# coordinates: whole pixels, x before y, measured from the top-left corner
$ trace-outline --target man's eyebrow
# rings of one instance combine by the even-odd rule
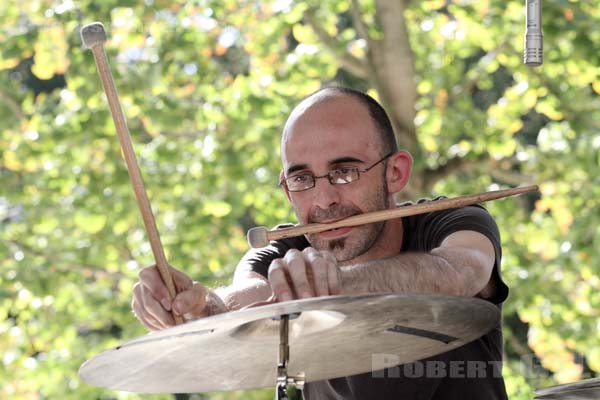
[[[329,164],[332,165],[346,163],[364,163],[364,161],[356,158],[354,157],[347,156],[345,157],[340,157],[330,161]]]
[[[307,164],[297,164],[289,167],[286,171],[286,175],[288,175],[293,172],[309,168]]]

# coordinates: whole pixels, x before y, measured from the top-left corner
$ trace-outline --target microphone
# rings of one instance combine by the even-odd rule
[[[531,67],[540,66],[543,62],[543,39],[542,28],[541,5],[541,0],[526,0],[526,28],[524,40],[524,64]]]

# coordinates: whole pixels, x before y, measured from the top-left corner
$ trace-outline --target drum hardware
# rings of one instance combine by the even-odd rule
[[[287,385],[294,385],[301,391],[303,390],[305,379],[303,372],[294,376],[288,376],[287,369],[290,354],[289,347],[289,319],[297,318],[301,313],[296,313],[291,315],[285,314],[278,318],[274,318],[275,320],[279,319],[280,323],[280,331],[279,358],[277,368],[276,400],[288,400],[287,389]]]
[[[382,369],[375,361],[374,355],[392,355],[397,364],[405,364],[452,350],[480,337],[499,324],[500,313],[496,305],[481,299],[439,295],[366,294],[351,296],[327,296],[276,303],[215,315],[147,334],[100,353],[84,363],[79,370],[81,378],[89,384],[115,390],[145,393],[193,393],[250,389],[275,386],[279,400],[287,397],[286,385],[291,384],[302,390],[305,383],[370,372]]]
[[[600,399],[600,378],[593,378],[576,382],[549,387],[537,389],[535,399],[544,400],[593,400]]]

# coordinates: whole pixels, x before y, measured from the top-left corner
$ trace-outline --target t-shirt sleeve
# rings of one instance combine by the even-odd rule
[[[507,298],[509,291],[501,276],[501,262],[502,254],[500,234],[496,223],[486,209],[478,205],[476,205],[430,213],[418,218],[412,218],[405,223],[405,229],[409,229],[410,242],[403,245],[406,250],[429,251],[439,246],[446,237],[455,232],[462,230],[471,230],[481,233],[491,241],[495,252],[495,263],[492,274],[496,287],[495,297],[486,299],[495,304],[500,304]]]
[[[271,241],[267,247],[249,250],[243,257],[236,269],[236,275],[246,272],[255,272],[267,278],[269,267],[272,261],[285,255],[287,251],[293,248],[301,250],[309,246],[308,242],[304,236],[289,238],[273,241]],[[294,226],[291,224],[277,225],[276,229],[279,229]]]

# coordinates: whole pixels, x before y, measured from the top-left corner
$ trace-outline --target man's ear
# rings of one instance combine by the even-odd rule
[[[411,154],[407,151],[403,150],[395,153],[388,159],[386,175],[389,193],[396,193],[402,190],[407,184],[409,180],[413,161]]]
[[[284,192],[289,202],[291,202],[290,193],[284,181],[285,177],[284,173],[285,172],[281,171],[279,176],[280,180],[280,185]]]

